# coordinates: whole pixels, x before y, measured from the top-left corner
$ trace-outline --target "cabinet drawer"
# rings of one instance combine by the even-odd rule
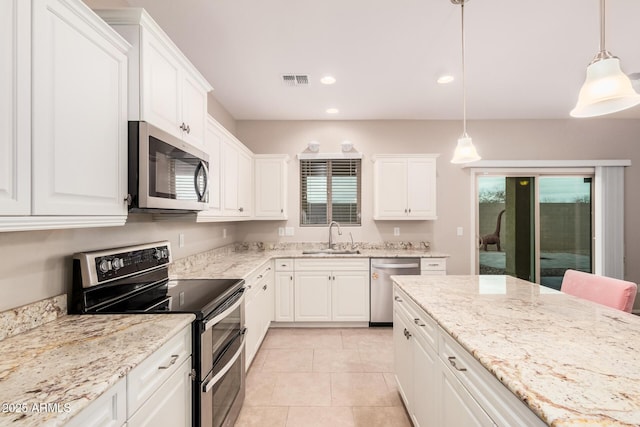
[[[272,276],[273,272],[272,262],[268,261],[253,272],[245,279],[246,294],[245,299],[249,302],[252,298],[265,283],[269,281]]]
[[[421,258],[421,271],[446,271],[446,258]]]
[[[182,330],[130,372],[127,377],[127,413],[130,418],[140,407],[182,364],[186,360],[190,357],[192,348],[191,325],[188,325]]]
[[[329,259],[305,258],[298,258],[300,259],[295,259],[294,264],[295,271],[346,271],[369,271],[369,258],[351,258]]]
[[[408,319],[413,325],[416,333],[418,333],[424,341],[432,347],[436,353],[438,350],[438,337],[439,331],[436,322],[414,303],[405,293],[398,289],[396,289],[394,294],[398,297],[394,299],[394,303]]]
[[[122,378],[110,389],[94,401],[66,424],[66,427],[120,427],[127,421],[126,406],[126,379]]]
[[[283,258],[281,259],[276,259],[275,262],[275,271],[293,271],[294,267],[294,263],[293,259],[289,258]]]

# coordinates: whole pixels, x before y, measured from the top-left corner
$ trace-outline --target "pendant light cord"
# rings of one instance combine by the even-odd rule
[[[467,137],[466,126],[466,83],[465,60],[465,44],[464,21],[464,4],[465,0],[461,1],[461,25],[462,29],[461,33],[462,55],[462,73],[463,95],[463,137]]]
[[[605,47],[605,0],[600,0],[600,51],[602,52],[606,50]]]

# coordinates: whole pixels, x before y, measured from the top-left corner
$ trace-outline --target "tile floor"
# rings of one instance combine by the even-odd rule
[[[411,425],[395,385],[393,365],[392,328],[311,329],[307,328],[271,328],[268,333],[247,374],[246,396],[243,408],[235,426],[240,427],[256,426],[265,427],[345,427],[350,426],[373,427],[402,427]]]

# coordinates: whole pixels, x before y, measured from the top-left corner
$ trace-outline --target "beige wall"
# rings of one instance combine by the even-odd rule
[[[469,274],[471,261],[469,227],[471,219],[470,175],[468,170],[449,163],[457,139],[461,132],[461,123],[457,121],[237,121],[237,135],[254,153],[287,153],[292,159],[289,164],[289,221],[249,223],[239,228],[238,237],[243,240],[286,241],[327,241],[327,227],[299,227],[299,170],[296,155],[304,150],[308,141],[317,140],[321,142],[320,152],[340,152],[340,141],[347,139],[353,142],[356,149],[364,154],[362,196],[362,227],[344,227],[352,232],[355,240],[373,241],[431,240],[433,250],[451,254],[448,269],[453,274]],[[474,121],[468,123],[468,130],[484,160],[533,159],[630,159],[633,165],[626,169],[625,224],[626,278],[640,283],[640,201],[636,193],[635,183],[640,182],[640,120],[593,119],[589,120],[546,120]],[[438,221],[372,221],[372,169],[371,156],[377,153],[441,153],[438,160],[437,187]],[[278,237],[277,229],[281,226],[295,227],[295,237]],[[393,237],[393,226],[401,227],[401,237]],[[464,236],[456,236],[457,226],[464,227]],[[347,239],[346,233],[338,239]]]
[[[231,133],[234,135],[236,134],[236,121],[230,113],[226,109],[216,98],[213,91],[208,93],[208,113],[212,116],[224,127]]]
[[[172,221],[153,222],[148,214],[130,215],[127,225],[119,227],[0,233],[0,311],[71,291],[71,265],[72,255],[77,252],[144,243],[162,240],[170,240],[174,258],[177,259],[231,243],[235,240],[236,225],[228,223],[204,224],[196,224],[192,222]],[[185,234],[185,245],[182,249],[178,247],[178,237],[181,232]],[[227,229],[227,237],[223,239],[223,228]]]

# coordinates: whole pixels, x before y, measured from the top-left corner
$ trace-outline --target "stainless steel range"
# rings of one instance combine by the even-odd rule
[[[245,393],[244,340],[246,329],[244,325],[244,279],[168,280],[168,267],[172,259],[169,241],[134,246],[75,254],[73,261],[73,288],[70,312],[77,314],[165,313],[186,312],[196,314],[196,319],[193,324],[193,426],[210,427],[233,426],[243,403]]]

